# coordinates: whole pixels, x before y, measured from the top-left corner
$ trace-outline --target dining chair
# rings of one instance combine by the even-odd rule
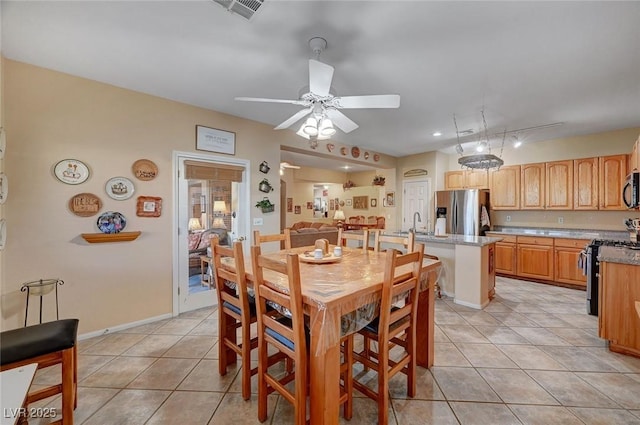
[[[212,254],[214,262],[216,289],[218,304],[218,330],[219,340],[218,344],[219,372],[222,376],[226,375],[228,363],[235,359],[236,354],[241,357],[242,366],[241,370],[242,396],[246,401],[251,397],[251,376],[258,372],[257,368],[251,368],[251,350],[258,347],[258,337],[251,338],[251,324],[257,322],[255,299],[249,296],[245,271],[243,251],[241,242],[234,242],[232,247],[226,247],[219,244],[219,239],[215,237],[212,241]],[[222,263],[222,257],[234,258],[235,270]],[[241,343],[237,342],[237,328],[241,329]]]
[[[389,235],[383,234],[383,229],[377,229],[373,232],[375,233],[374,242],[373,248],[374,252],[380,252],[382,243],[401,245],[406,249],[406,252],[412,252],[414,249],[415,240],[415,236],[413,232],[409,232],[407,236]]]
[[[251,251],[256,288],[259,344],[258,351],[259,364],[258,381],[258,417],[261,422],[267,420],[267,395],[276,390],[294,406],[295,424],[306,424],[306,398],[308,394],[308,380],[309,374],[308,361],[310,342],[310,334],[305,325],[302,297],[299,258],[297,254],[286,254],[286,263],[264,257],[259,246],[252,246]],[[353,409],[352,399],[353,381],[352,375],[353,357],[353,334],[341,336],[341,349],[344,359],[340,364],[341,383],[339,403],[344,406],[344,417],[351,420]],[[289,288],[283,288],[265,279],[264,269],[286,276]],[[280,371],[269,372],[269,368],[281,360],[292,360],[294,365],[292,369],[286,367],[284,374]],[[274,354],[268,355],[269,345],[278,351]],[[287,386],[294,378],[293,393]],[[274,311],[284,313],[280,316],[274,315]]]
[[[261,235],[259,230],[254,230],[254,245],[260,245],[263,243],[281,241],[280,249],[291,249],[291,236],[289,228],[285,228],[283,233],[277,234],[271,234]]]
[[[407,392],[409,397],[414,397],[416,392],[416,336],[417,304],[420,274],[424,249],[423,244],[417,244],[414,251],[403,255],[394,249],[387,250],[379,316],[358,332],[366,338],[363,351],[354,353],[354,362],[360,362],[367,368],[377,371],[377,392],[354,378],[353,387],[378,402],[378,424],[388,424],[389,380],[400,371],[407,375]],[[377,352],[370,349],[367,340],[376,341],[378,348]],[[393,359],[389,354],[394,348]],[[400,346],[404,350],[394,350]]]
[[[362,232],[354,233],[342,231],[344,230],[339,228],[337,241],[337,245],[342,246],[346,246],[347,241],[351,240],[361,242],[363,247],[361,247],[364,251],[368,251],[369,241],[369,232],[366,228],[361,231]]]
[[[308,361],[307,353],[308,335],[305,331],[300,275],[299,258],[297,254],[287,254],[285,263],[262,256],[260,246],[251,246],[251,252],[254,275],[258,321],[258,419],[263,423],[267,418],[267,395],[275,390],[294,406],[295,424],[304,424],[306,420],[306,408]],[[278,350],[273,356],[280,354],[282,359],[289,358],[295,363],[292,373],[284,373],[280,370],[270,372],[269,346]],[[285,276],[288,281],[288,288],[283,288],[272,282],[265,279],[265,269]],[[267,303],[278,306],[277,311],[287,312],[286,316],[275,316],[267,307]],[[292,391],[286,385],[295,379]]]

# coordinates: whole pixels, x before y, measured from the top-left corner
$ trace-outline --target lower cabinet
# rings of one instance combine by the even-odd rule
[[[583,286],[586,288],[586,276],[583,276],[582,269],[578,268],[578,260],[581,252],[588,243],[584,240],[568,239],[564,239],[556,238],[554,242],[554,255],[555,277],[555,281],[565,283]]]
[[[517,276],[547,280],[554,280],[554,269],[553,240],[550,239],[551,245],[528,244],[518,241],[517,248]]]
[[[516,255],[516,236],[501,236],[503,240],[495,244],[495,269],[497,273],[507,275],[516,275],[517,270],[516,266],[517,262]]]
[[[636,265],[601,262],[600,267],[599,288],[600,298],[599,317],[599,336],[610,341],[609,348],[613,351],[640,357],[640,266]]]

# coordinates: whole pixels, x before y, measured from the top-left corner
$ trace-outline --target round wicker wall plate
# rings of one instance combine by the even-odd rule
[[[89,217],[94,215],[98,213],[102,207],[102,203],[101,199],[97,196],[93,194],[89,193],[81,193],[72,197],[69,201],[69,209],[76,215],[82,217]]]
[[[149,181],[155,179],[158,173],[158,168],[156,164],[152,161],[147,159],[139,159],[133,163],[132,167],[132,171],[135,177],[140,180],[145,181]]]
[[[360,156],[360,149],[357,147],[352,147],[351,149],[351,153],[352,157],[357,158]]]

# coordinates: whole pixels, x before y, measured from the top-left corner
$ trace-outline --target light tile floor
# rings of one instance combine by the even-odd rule
[[[436,301],[435,366],[430,370],[418,368],[419,393],[412,399],[407,398],[403,375],[396,376],[391,383],[390,424],[640,424],[640,359],[611,353],[597,336],[597,317],[585,314],[585,292],[498,277],[496,288],[497,296],[483,312],[460,306],[445,298]],[[241,398],[238,367],[232,368],[226,376],[219,376],[217,369],[217,311],[203,308],[178,317],[79,342],[79,401],[75,416],[77,424],[105,425],[168,424],[258,424],[256,395],[246,402]],[[341,418],[341,424],[371,424],[376,422],[377,408],[375,403],[355,392],[353,419],[349,422]],[[270,395],[268,424],[292,424],[292,410],[288,402],[277,395]],[[53,383],[59,375],[59,370],[38,371],[34,386]],[[40,402],[42,406],[59,406],[59,397]],[[253,377],[253,390],[255,394],[257,378]],[[46,423],[33,420],[29,424]]]

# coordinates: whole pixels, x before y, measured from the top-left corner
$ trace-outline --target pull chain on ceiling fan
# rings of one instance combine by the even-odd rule
[[[278,129],[286,129],[305,117],[311,115],[302,125],[297,134],[308,139],[319,140],[330,138],[335,132],[334,125],[347,134],[359,126],[338,109],[396,108],[400,106],[400,96],[395,94],[385,95],[343,96],[336,96],[330,91],[334,72],[334,67],[319,61],[320,53],[327,48],[326,39],[319,37],[315,37],[309,40],[309,44],[317,59],[309,59],[309,91],[301,95],[299,99],[295,100],[246,97],[236,97],[235,100],[257,102],[294,104],[305,107],[274,128]]]

